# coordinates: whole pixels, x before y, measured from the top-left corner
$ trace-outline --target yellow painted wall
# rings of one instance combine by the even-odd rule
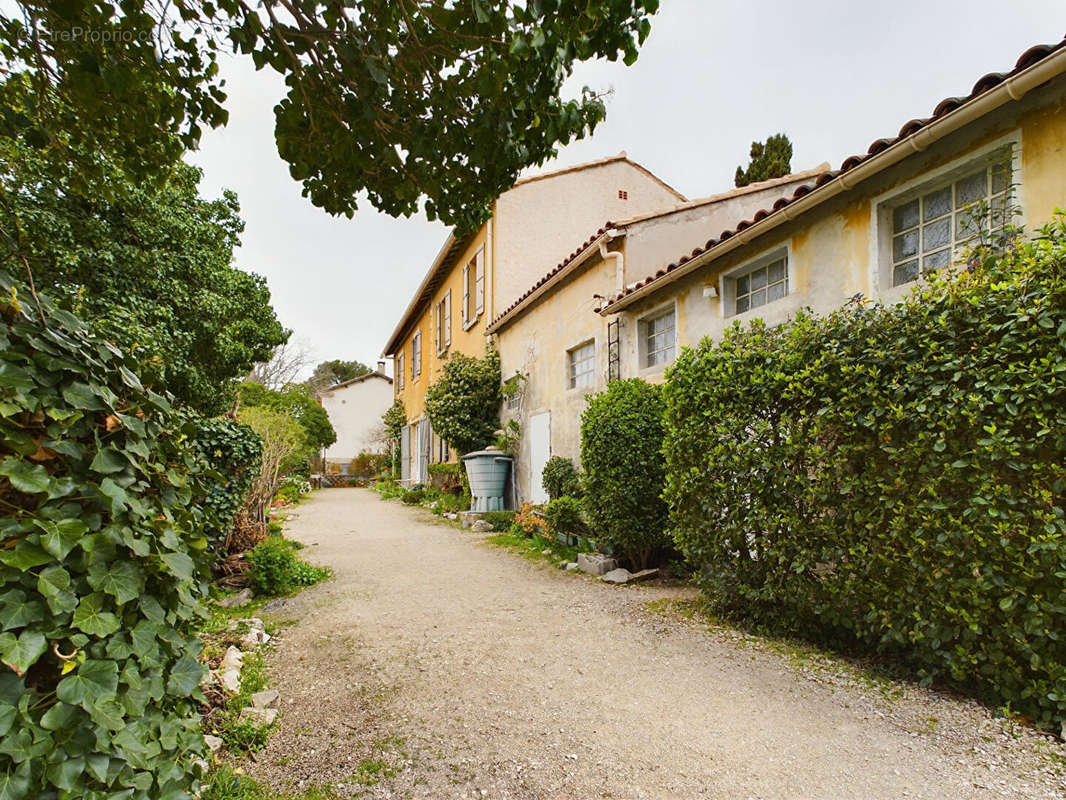
[[[760,317],[771,325],[784,322],[805,307],[821,313],[841,306],[857,293],[884,302],[897,302],[917,284],[911,283],[891,288],[891,266],[885,262],[889,238],[882,215],[895,194],[918,189],[928,180],[935,184],[941,171],[947,180],[955,168],[965,169],[966,163],[1007,142],[1015,147],[1016,203],[1020,206],[1023,225],[1030,231],[1049,221],[1056,208],[1066,208],[1066,78],[1059,78],[1017,102],[1010,103],[932,146],[928,151],[916,154],[825,205],[668,285],[623,311],[623,376],[645,376],[639,366],[636,339],[640,319],[672,301],[678,306],[678,347],[695,345],[704,337],[719,338],[727,326]],[[723,308],[723,299],[704,297],[703,286],[723,287],[722,276],[748,263],[783,250],[789,252],[790,284],[788,296],[738,316]]]
[[[403,402],[409,423],[424,416],[424,401],[427,388],[440,374],[444,361],[448,354],[458,352],[477,357],[483,356],[486,342],[485,331],[489,314],[489,285],[490,275],[486,275],[486,293],[485,308],[475,324],[468,329],[463,329],[462,310],[463,289],[462,282],[463,268],[486,243],[487,226],[483,226],[457,260],[452,268],[435,292],[429,305],[422,312],[417,322],[405,335],[400,350],[404,355],[404,375],[403,388],[399,388],[399,380],[394,381],[397,395]],[[451,290],[451,345],[444,353],[438,354],[435,346],[434,309],[437,303],[442,300],[449,289]],[[422,371],[418,378],[411,380],[412,342],[416,331],[422,331]]]

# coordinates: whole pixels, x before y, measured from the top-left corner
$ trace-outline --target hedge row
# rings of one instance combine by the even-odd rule
[[[141,385],[132,359],[88,331],[77,319],[42,300],[40,309],[6,275],[0,274],[0,499],[4,507],[0,529],[0,797],[176,799],[196,791],[203,740],[197,715],[202,669],[195,635],[210,549],[204,518],[228,514],[231,502],[218,502],[206,513],[203,502],[222,486],[194,443],[201,425],[174,410],[167,398]],[[215,430],[200,437],[201,445],[217,434],[220,444],[232,431]]]
[[[922,676],[975,690],[985,699],[1032,715],[1049,728],[1066,718],[1066,221],[1061,218],[1035,238],[956,276],[932,280],[899,305],[872,308],[858,303],[825,317],[802,316],[789,325],[733,327],[717,345],[706,341],[680,355],[666,382],[666,497],[676,540],[697,567],[703,587],[720,612],[841,646],[885,653],[911,664]]]

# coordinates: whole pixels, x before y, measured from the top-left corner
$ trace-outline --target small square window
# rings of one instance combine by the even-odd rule
[[[647,320],[643,323],[645,342],[645,367],[650,367],[670,362],[674,359],[676,345],[675,312],[671,310],[668,312]]]
[[[920,274],[948,266],[952,261],[954,250],[967,244],[982,233],[996,233],[1009,221],[1011,170],[1008,163],[998,161],[955,180],[948,182],[893,208],[891,245],[892,285],[897,286],[917,279]]]
[[[593,387],[595,382],[595,342],[589,342],[567,352],[568,382],[568,388]]]
[[[753,270],[735,279],[735,314],[743,313],[788,295],[788,282],[787,259],[780,258],[767,265]]]

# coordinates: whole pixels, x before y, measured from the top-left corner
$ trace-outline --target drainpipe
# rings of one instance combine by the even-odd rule
[[[616,294],[624,290],[626,286],[625,277],[625,267],[624,254],[622,250],[608,251],[607,247],[607,243],[617,236],[619,232],[613,230],[607,232],[607,237],[599,242],[599,254],[603,260],[613,259],[615,263],[616,281]]]

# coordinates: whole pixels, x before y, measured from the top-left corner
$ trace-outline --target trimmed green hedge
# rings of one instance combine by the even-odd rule
[[[1032,715],[1047,728],[1066,717],[1066,222],[1060,219],[1030,242],[1013,246],[1005,257],[977,259],[972,270],[922,286],[903,303],[889,307],[854,305],[822,318],[803,317],[772,330],[759,323],[730,329],[722,342],[684,351],[670,372],[667,389],[666,490],[676,540],[696,566],[710,601],[723,613],[845,647],[888,654],[910,663],[925,681],[936,680],[973,690],[986,700]]]
[[[581,450],[588,525],[595,538],[606,542],[641,570],[670,544],[665,532],[667,524],[667,509],[660,496],[664,485],[664,461],[661,451],[664,434],[664,410],[661,386],[651,385],[637,378],[612,382],[606,390],[589,398],[589,403],[582,416]]]
[[[200,644],[195,635],[210,557],[201,501],[218,487],[193,442],[199,426],[174,412],[168,399],[140,385],[135,361],[42,298],[41,311],[5,274],[0,274],[0,492],[4,505],[0,533],[0,797],[177,799],[197,790],[203,741],[199,725]]]

